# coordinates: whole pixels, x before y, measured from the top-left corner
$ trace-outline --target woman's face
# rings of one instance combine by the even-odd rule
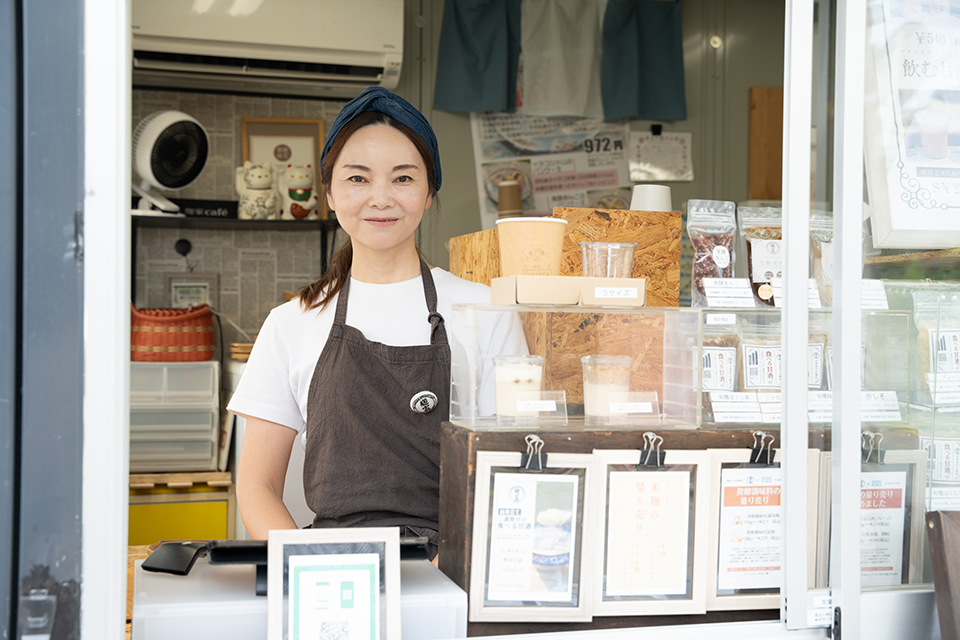
[[[415,246],[414,233],[426,209],[432,205],[427,173],[424,162],[415,146],[402,132],[388,125],[378,124],[361,128],[346,142],[331,172],[331,185],[327,192],[328,205],[334,210],[341,226],[351,238],[355,250],[389,251],[395,249]]]

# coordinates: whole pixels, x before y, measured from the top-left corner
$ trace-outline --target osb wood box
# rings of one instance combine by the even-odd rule
[[[679,306],[681,214],[677,212],[650,212],[627,210],[555,207],[552,215],[568,220],[567,233],[563,242],[560,275],[582,276],[581,241],[630,242],[637,243],[635,256],[633,277],[646,279],[646,306]],[[489,285],[492,278],[500,276],[499,248],[497,230],[491,229],[452,238],[449,242],[450,272],[465,279]]]
[[[519,430],[473,429],[449,422],[443,422],[441,438],[439,543],[439,568],[465,591],[469,591],[471,570],[483,571],[484,567],[471,567],[476,483],[477,455],[478,451],[526,451],[525,437],[534,431],[544,442],[544,453],[590,453],[595,449],[643,449],[643,433],[653,430],[664,438],[663,449],[700,450],[715,448],[752,448],[754,428],[735,428],[688,430],[642,427],[608,429],[538,428]],[[777,619],[778,610],[707,611],[704,615],[594,617],[592,622],[510,623],[468,623],[468,636],[476,636],[650,626],[715,622]],[[915,449],[920,445],[916,431],[908,429],[882,429],[886,449]],[[831,450],[831,430],[809,430],[808,447],[823,450]],[[774,437],[771,447],[780,448],[779,428],[768,424],[763,430]]]

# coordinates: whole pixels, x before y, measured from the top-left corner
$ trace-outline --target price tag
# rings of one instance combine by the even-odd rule
[[[552,400],[533,400],[531,401],[520,401],[516,402],[516,407],[518,412],[555,412],[557,408],[556,402]]]
[[[896,393],[892,391],[861,391],[861,422],[901,422],[902,418]]]
[[[737,318],[736,314],[706,314],[705,319],[706,324],[712,326],[717,326],[736,325]]]
[[[808,308],[813,309],[817,309],[821,308],[819,292],[815,278],[808,278]],[[782,291],[782,278],[775,278],[771,280],[771,285],[773,289],[773,295],[775,307],[781,307]]]
[[[826,608],[807,608],[807,627],[832,627],[834,614],[832,607]]]
[[[599,299],[634,299],[638,298],[638,289],[635,287],[595,287],[595,297]]]
[[[889,308],[882,280],[876,279],[865,279],[861,281],[861,309],[879,309],[886,310]]]
[[[729,424],[762,422],[762,419],[756,393],[742,392],[710,392],[708,395],[710,400],[715,422]]]
[[[707,306],[713,308],[754,308],[755,304],[751,287],[748,278],[703,278],[702,282],[707,300]]]
[[[653,407],[651,402],[613,402],[609,404],[609,409],[611,414],[623,414],[646,413],[653,413]]]

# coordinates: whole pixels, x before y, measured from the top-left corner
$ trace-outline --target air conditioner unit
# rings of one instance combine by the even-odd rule
[[[365,86],[378,85],[391,90],[397,86],[402,62],[403,38],[403,0],[163,0],[132,0],[131,11],[134,86],[216,90],[234,92],[344,98],[355,97]]]

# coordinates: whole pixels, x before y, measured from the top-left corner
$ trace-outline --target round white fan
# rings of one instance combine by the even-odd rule
[[[208,156],[209,144],[207,133],[199,122],[188,114],[177,111],[158,111],[147,116],[138,125],[133,135],[132,155],[134,168],[142,181],[139,185],[132,184],[133,191],[142,196],[137,209],[150,209],[151,206],[166,212],[178,212],[179,207],[152,189],[179,190],[194,182],[202,172]]]

